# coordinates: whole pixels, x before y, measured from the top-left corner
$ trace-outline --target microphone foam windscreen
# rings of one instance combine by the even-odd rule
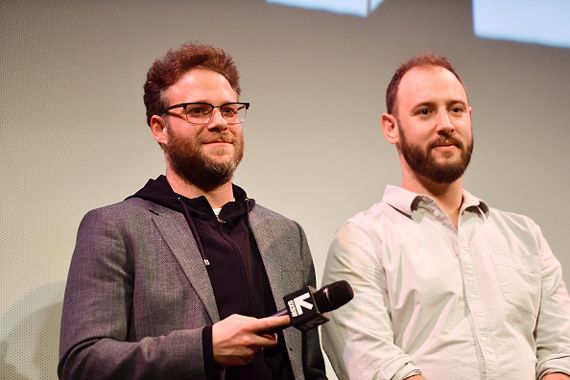
[[[314,295],[315,300],[318,310],[322,313],[328,312],[336,309],[350,301],[354,296],[352,288],[348,282],[344,280],[340,280],[327,285],[318,290]]]

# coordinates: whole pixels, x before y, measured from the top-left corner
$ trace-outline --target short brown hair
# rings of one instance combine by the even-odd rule
[[[386,90],[386,105],[388,113],[393,114],[394,109],[396,106],[396,100],[398,92],[398,88],[402,78],[408,71],[416,67],[429,66],[437,66],[442,67],[450,71],[459,81],[463,86],[463,82],[462,80],[448,59],[430,52],[424,52],[412,58],[400,65],[394,74]]]
[[[171,86],[177,82],[185,73],[195,68],[199,68],[217,72],[225,77],[238,96],[241,91],[239,83],[239,74],[231,56],[221,49],[215,47],[210,45],[200,44],[185,44],[176,50],[170,49],[163,58],[155,61],[147,72],[147,79],[144,85],[144,101],[146,108],[146,118],[149,125],[152,115],[161,114],[167,106],[163,97],[164,92]]]

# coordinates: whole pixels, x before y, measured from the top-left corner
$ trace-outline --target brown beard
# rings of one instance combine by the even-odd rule
[[[244,146],[242,135],[236,137],[225,134],[223,136],[224,141],[232,143],[235,149],[234,155],[231,159],[221,162],[210,159],[204,156],[201,150],[202,145],[193,140],[189,140],[181,137],[172,132],[172,128],[168,128],[169,139],[169,143],[162,146],[174,171],[187,182],[205,191],[211,191],[231,180],[235,171],[243,156]]]
[[[398,127],[401,140],[400,149],[404,158],[412,170],[416,173],[436,183],[447,184],[454,182],[463,175],[469,164],[474,145],[472,138],[467,147],[459,140],[449,135],[445,136],[429,144],[425,150],[419,146],[408,143],[400,121],[398,119]],[[461,153],[460,158],[458,162],[439,164],[430,153],[433,148],[443,142],[450,143],[455,145],[460,149]]]

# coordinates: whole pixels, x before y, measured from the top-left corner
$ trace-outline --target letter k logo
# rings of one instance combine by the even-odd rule
[[[293,301],[295,305],[295,307],[298,313],[298,315],[302,315],[303,313],[302,307],[308,310],[312,310],[313,306],[313,304],[304,300],[311,297],[309,293],[306,293],[302,295],[295,298],[294,299]]]

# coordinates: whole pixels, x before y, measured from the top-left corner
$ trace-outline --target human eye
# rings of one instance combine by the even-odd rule
[[[430,107],[426,106],[421,106],[423,107],[419,107],[416,111],[416,114],[422,116],[426,116],[430,115],[431,111],[432,111]]]
[[[193,117],[197,117],[201,116],[208,115],[210,114],[212,109],[210,105],[206,104],[189,104],[185,107],[185,111],[189,116]]]
[[[220,110],[223,115],[227,117],[232,117],[236,115],[238,113],[239,109],[239,105],[237,104],[225,104],[220,107]]]
[[[464,113],[465,109],[465,106],[461,104],[455,104],[450,108],[450,112],[458,115]]]

